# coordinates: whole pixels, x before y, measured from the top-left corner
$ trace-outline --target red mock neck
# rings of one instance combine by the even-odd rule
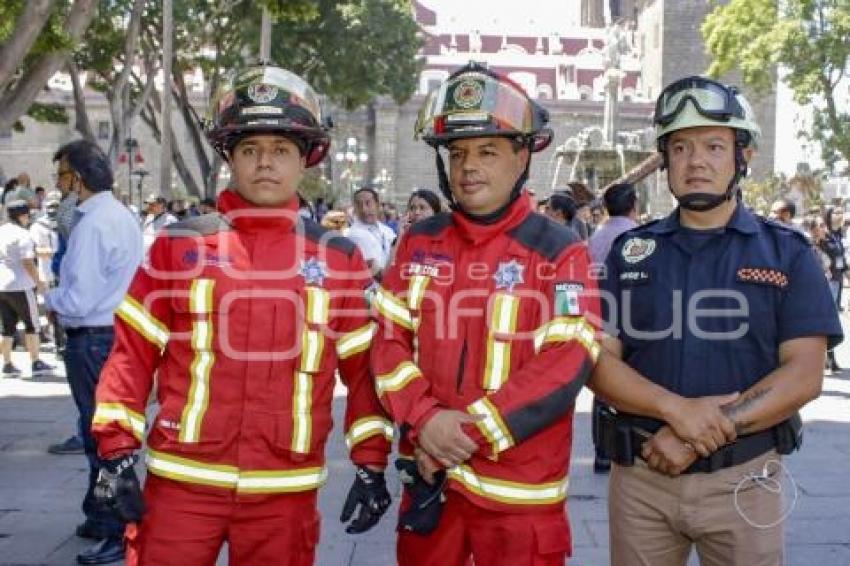
[[[464,239],[474,244],[486,242],[498,235],[506,232],[520,224],[533,210],[529,199],[520,197],[509,206],[500,219],[490,224],[478,223],[461,213],[456,211],[452,213],[453,222]]]
[[[231,223],[238,231],[251,232],[274,231],[282,232],[290,231],[298,220],[298,200],[295,196],[288,202],[278,207],[259,207],[249,202],[233,189],[227,189],[218,196],[217,208]]]

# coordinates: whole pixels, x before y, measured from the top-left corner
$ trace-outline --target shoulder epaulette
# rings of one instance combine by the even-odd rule
[[[310,219],[302,219],[303,232],[306,238],[312,241],[340,251],[350,257],[354,252],[356,248],[356,244],[344,236],[324,227]]]
[[[412,235],[420,235],[436,236],[446,228],[452,224],[451,213],[446,212],[444,213],[439,213],[415,223],[410,227],[409,232]]]
[[[163,228],[170,237],[191,236],[204,236],[214,234],[219,232],[232,230],[231,226],[224,216],[217,212],[214,212],[167,225]]]
[[[801,231],[793,227],[791,227],[781,222],[759,215],[755,215],[756,219],[767,228],[775,230],[778,232],[793,236],[799,239],[809,245],[810,243],[805,234]]]
[[[536,252],[548,260],[553,261],[568,246],[581,240],[574,231],[539,214],[532,213],[520,224],[508,233],[509,236],[522,245]]]

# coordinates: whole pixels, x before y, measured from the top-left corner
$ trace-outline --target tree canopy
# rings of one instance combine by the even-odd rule
[[[726,4],[717,6],[707,17],[702,27],[707,49],[713,60],[707,72],[716,77],[738,68],[745,83],[761,93],[771,88],[779,65],[784,72],[783,78],[792,90],[796,101],[802,104],[814,103],[816,108],[812,132],[801,134],[820,143],[825,163],[831,168],[840,158],[850,163],[850,114],[836,102],[840,85],[845,83],[850,55],[850,4],[845,0],[732,0]]]

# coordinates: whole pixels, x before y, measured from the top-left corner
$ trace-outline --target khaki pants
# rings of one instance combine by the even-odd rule
[[[760,474],[767,460],[780,458],[773,450],[766,454],[741,465],[706,474],[699,473],[670,477],[650,470],[644,461],[638,459],[633,467],[613,466],[609,486],[610,548],[612,566],[685,566],[694,543],[702,566],[775,566],[784,564],[784,524],[766,529],[752,527],[736,511],[733,501],[734,488],[749,472]],[[747,517],[756,524],[768,524],[778,520],[783,512],[783,497],[747,480],[738,493],[738,505]],[[782,479],[777,466],[771,465],[771,477]]]

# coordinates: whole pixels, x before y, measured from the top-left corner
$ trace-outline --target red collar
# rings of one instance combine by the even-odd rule
[[[246,200],[233,189],[227,189],[218,196],[217,207],[237,231],[252,232],[272,231],[281,232],[291,231],[298,220],[298,199],[293,196],[290,201],[278,207],[259,207]]]
[[[485,224],[476,222],[465,215],[456,211],[452,213],[453,221],[462,237],[472,243],[477,244],[488,241],[500,234],[506,233],[521,223],[533,210],[529,199],[520,197],[511,204],[499,220],[491,224]]]

